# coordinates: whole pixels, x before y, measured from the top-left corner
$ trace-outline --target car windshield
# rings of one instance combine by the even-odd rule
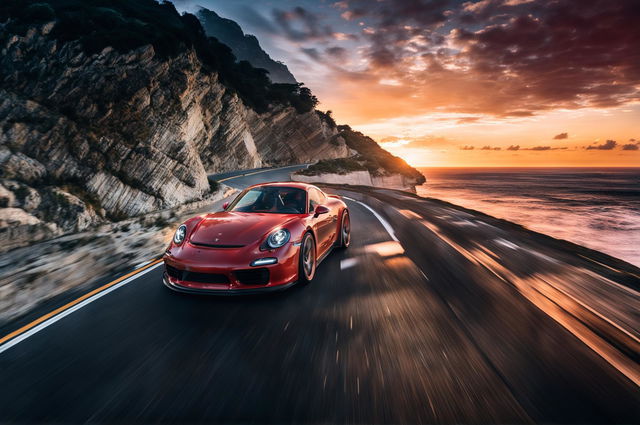
[[[296,214],[301,214],[305,213],[306,199],[306,191],[302,189],[290,187],[270,186],[263,186],[250,189],[240,196],[228,207],[227,211],[265,213]]]

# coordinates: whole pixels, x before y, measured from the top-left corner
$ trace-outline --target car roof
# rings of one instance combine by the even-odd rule
[[[273,182],[261,183],[250,186],[248,188],[262,187],[264,186],[287,187],[298,188],[306,190],[310,188],[315,188],[319,190],[320,189],[315,186],[307,183],[290,181],[288,182]]]

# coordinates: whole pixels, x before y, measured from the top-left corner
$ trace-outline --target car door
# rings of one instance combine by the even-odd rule
[[[329,220],[327,228],[327,250],[336,242],[338,235],[338,226],[339,214],[340,210],[336,203],[327,196],[324,192],[319,190],[322,200],[322,205],[328,207],[330,211],[327,215],[330,220]]]
[[[335,220],[333,210],[328,213],[319,215],[313,218],[313,225],[316,234],[318,247],[318,257],[322,256],[330,247],[333,241],[334,227]],[[318,205],[324,205],[327,201],[326,195],[316,188],[309,188],[309,212],[313,213]]]

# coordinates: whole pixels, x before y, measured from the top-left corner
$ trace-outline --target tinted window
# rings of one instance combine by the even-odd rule
[[[305,191],[299,188],[272,186],[261,187],[253,188],[240,195],[229,207],[226,211],[247,212],[262,213],[301,214],[305,212],[306,198]]]

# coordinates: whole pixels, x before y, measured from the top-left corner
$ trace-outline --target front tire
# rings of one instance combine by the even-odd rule
[[[310,233],[306,233],[303,237],[300,249],[299,264],[299,282],[304,285],[309,283],[314,278],[317,266],[316,249],[315,241],[313,237]]]
[[[345,210],[343,213],[339,231],[339,242],[338,247],[344,249],[348,248],[350,244],[351,237],[350,232],[351,228],[350,221],[350,216],[348,210]]]

